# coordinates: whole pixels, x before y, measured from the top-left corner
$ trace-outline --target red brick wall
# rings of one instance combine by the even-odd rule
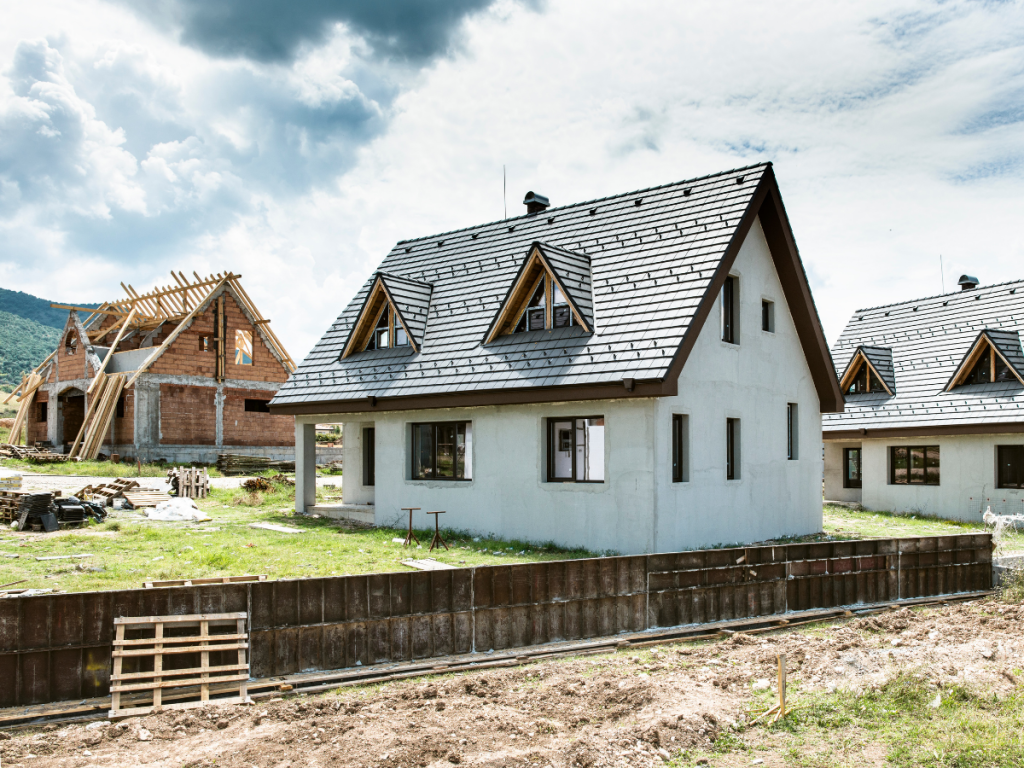
[[[225,309],[227,325],[226,367],[225,371],[227,378],[266,382],[285,382],[288,377],[288,372],[266,346],[251,323],[246,318],[232,296],[225,294]],[[180,334],[149,370],[153,373],[162,374],[214,377],[216,369],[216,355],[213,335],[216,312],[216,299],[206,311],[194,318],[192,325]],[[235,329],[248,330],[253,336],[253,365],[234,365]],[[200,338],[209,337],[209,351],[200,351]],[[166,337],[166,333],[154,339],[154,346],[159,345]]]
[[[39,421],[40,409],[40,403],[48,403],[48,392],[37,391],[35,399],[32,405],[27,422],[27,444],[31,445],[37,442],[47,440],[47,425],[46,421]]]
[[[223,441],[225,445],[246,446],[254,445],[277,446],[290,446],[294,444],[295,434],[294,420],[293,416],[254,412],[248,412],[244,410],[245,399],[271,400],[272,393],[262,390],[247,390],[226,388],[223,415]]]
[[[113,420],[114,428],[115,442],[119,444],[125,444],[134,442],[134,405],[135,395],[134,386],[130,389],[123,390],[122,397],[124,400],[124,417],[117,417],[116,412]]]
[[[77,379],[86,377],[86,355],[85,347],[80,337],[74,355],[67,355],[65,343],[69,333],[79,335],[72,325],[66,328],[58,343],[57,353],[55,357],[57,364],[57,381]]]
[[[216,423],[215,388],[161,384],[159,406],[160,414],[161,444],[212,445],[216,444]]]

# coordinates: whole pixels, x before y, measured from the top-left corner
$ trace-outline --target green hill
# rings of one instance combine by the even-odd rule
[[[21,382],[22,375],[32,370],[52,352],[58,343],[66,316],[66,312],[58,329],[5,311],[0,311],[0,383],[15,385]]]
[[[67,310],[51,308],[50,302],[20,291],[16,291],[0,288],[0,312],[5,312],[62,331],[69,315]],[[97,304],[83,304],[84,307],[97,307]]]

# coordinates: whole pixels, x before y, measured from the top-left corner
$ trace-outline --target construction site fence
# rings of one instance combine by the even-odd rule
[[[413,572],[50,595],[0,600],[0,708],[106,696],[109,691],[114,618],[245,612],[249,615],[250,673],[255,678],[504,649],[686,625],[810,610],[988,590],[992,585],[992,542],[989,534],[789,544]]]

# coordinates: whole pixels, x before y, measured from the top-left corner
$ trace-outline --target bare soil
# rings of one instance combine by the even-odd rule
[[[865,691],[910,668],[939,690],[946,685],[968,685],[1003,697],[1024,681],[1024,606],[985,601],[910,611],[905,609],[833,624],[756,636],[740,635],[721,641],[666,645],[605,655],[549,661],[512,669],[475,672],[242,706],[172,712],[110,724],[59,726],[0,735],[0,757],[4,766],[120,766],[131,765],[245,768],[316,766],[445,766],[586,768],[663,765],[685,750],[710,752],[712,764],[750,765],[750,755],[714,754],[715,745],[773,703],[777,653],[787,655],[791,697],[810,691],[843,689]],[[884,748],[869,743],[851,764],[878,765],[885,762]],[[760,752],[765,765],[786,765],[785,749]]]

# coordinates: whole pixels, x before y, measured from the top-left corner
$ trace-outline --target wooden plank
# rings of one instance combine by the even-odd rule
[[[111,682],[117,682],[131,680],[143,680],[152,678],[154,673],[151,670],[146,672],[126,673],[118,675],[111,675]],[[236,672],[249,669],[248,663],[239,663],[241,664],[221,665],[209,667],[208,671],[217,674],[229,672]],[[194,668],[176,669],[163,671],[163,676],[167,678],[174,676],[195,675],[201,672],[201,668],[196,667]]]
[[[210,645],[209,641],[217,639],[216,635],[192,639],[205,644],[181,647],[166,648],[161,652],[166,655],[170,655],[216,651],[230,651],[240,649],[246,649],[250,646],[244,642]],[[112,651],[111,656],[123,658],[145,656],[153,656],[153,649]]]
[[[99,392],[95,397],[89,398],[89,406],[82,424],[69,451],[69,458],[75,458],[89,424],[100,401],[100,394],[104,388],[107,377],[105,373],[99,372],[93,381],[100,380]]]
[[[133,307],[130,313],[124,320],[97,373],[87,391],[87,394],[91,395],[101,381],[100,377],[105,371],[106,366],[115,352],[123,336],[125,331],[137,314],[137,307]]]
[[[125,629],[125,625],[118,625],[115,618],[115,636],[116,640],[124,641]],[[116,676],[120,675],[122,671],[122,666],[123,660],[120,658],[113,658],[113,669],[112,674]],[[120,694],[114,691],[111,698],[111,711],[115,711],[119,709],[120,705]]]
[[[128,647],[150,645],[160,642],[166,646],[168,644],[189,643],[201,640],[201,636],[182,636],[180,637],[164,637],[159,640],[156,638],[144,638],[125,640],[115,640],[112,644],[116,647]],[[225,641],[232,640],[244,640],[248,636],[244,631],[240,634],[218,634],[209,636],[212,638]],[[154,625],[162,631],[163,623],[158,623]]]
[[[223,621],[228,622],[248,617],[247,612],[232,612],[228,613],[202,614],[167,616],[131,617],[119,617],[114,619],[115,625],[121,624],[130,625],[132,629],[142,628],[145,624],[153,624],[157,622],[170,623],[198,623],[202,621],[213,622]]]
[[[124,685],[111,685],[111,691],[120,693],[149,690],[154,690],[154,705],[159,707],[159,701],[155,700],[159,691],[166,688],[200,685],[201,684],[213,685],[231,682],[248,681],[249,674],[221,675],[214,675],[206,678],[200,677],[178,680],[158,680],[148,683],[135,683]]]
[[[161,705],[160,711],[186,709],[200,707],[207,703],[218,704],[233,704],[248,703],[250,699],[237,696],[234,697],[210,700],[205,702],[180,702]],[[120,710],[111,709],[108,715],[111,718],[123,718],[153,714],[155,709],[151,706],[146,706]]]

